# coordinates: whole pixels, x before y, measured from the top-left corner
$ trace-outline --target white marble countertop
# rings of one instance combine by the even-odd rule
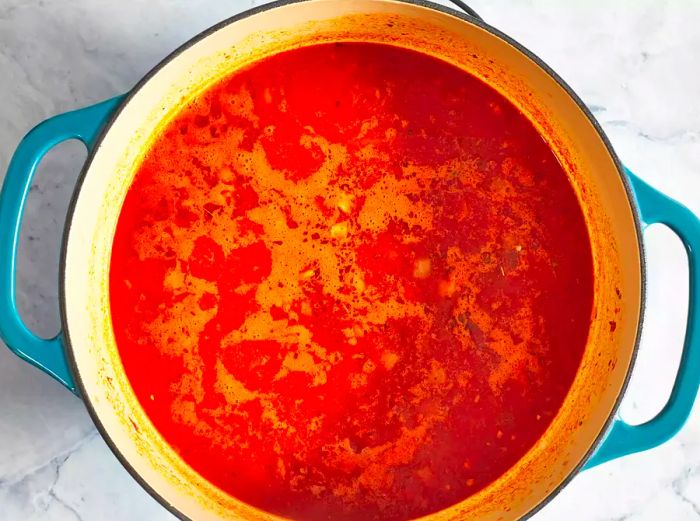
[[[472,5],[490,23],[514,37],[550,64],[594,111],[622,159],[642,177],[700,214],[700,0],[612,0],[608,2],[558,2],[554,0],[472,0]],[[15,146],[30,127],[50,115],[86,105],[128,90],[143,74],[178,45],[218,21],[259,2],[252,0],[152,0],[115,2],[106,0],[0,0],[0,172],[4,172]],[[81,402],[47,377],[0,348],[0,520],[164,521],[173,519],[130,478],[96,432]],[[580,475],[534,519],[538,521],[651,521],[700,520],[700,407],[699,403],[681,433],[662,447],[601,466]],[[628,421],[648,420],[666,402],[680,354],[686,308],[687,272],[682,248],[670,233],[661,228],[648,234],[649,282],[647,319],[639,361],[621,411]],[[43,161],[30,199],[24,224],[18,279],[20,307],[30,327],[48,336],[58,329],[57,276],[59,239],[67,203],[84,154],[77,144],[65,144]]]

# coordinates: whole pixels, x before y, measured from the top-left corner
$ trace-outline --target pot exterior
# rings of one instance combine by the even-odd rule
[[[209,484],[183,462],[155,430],[138,403],[125,376],[115,344],[109,311],[108,274],[112,240],[119,212],[139,160],[165,122],[176,113],[183,102],[234,69],[281,50],[328,41],[373,41],[406,47],[437,56],[470,72],[501,92],[534,123],[566,169],[584,210],[593,250],[595,277],[595,295],[593,320],[581,368],[563,406],[546,433],[520,461],[497,481],[458,505],[428,517],[432,519],[516,520],[535,510],[580,467],[604,431],[616,407],[630,371],[637,341],[642,305],[642,255],[634,204],[617,160],[600,131],[582,105],[554,74],[511,40],[477,20],[423,5],[389,0],[309,0],[304,2],[274,4],[222,23],[175,53],[154,70],[124,101],[96,145],[76,191],[67,228],[62,267],[62,311],[76,379],[93,418],[114,451],[136,478],[167,507],[185,519],[277,519],[236,500]]]

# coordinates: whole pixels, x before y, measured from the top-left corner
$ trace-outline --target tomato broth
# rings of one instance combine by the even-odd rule
[[[159,433],[195,471],[233,497],[273,514],[303,520],[405,520],[438,511],[463,500],[495,480],[522,457],[542,435],[561,406],[581,362],[590,326],[593,289],[592,255],[582,210],[564,169],[531,122],[498,92],[463,70],[438,59],[399,47],[359,42],[315,45],[279,53],[223,78],[192,99],[162,129],[140,164],[123,206],[114,239],[110,276],[111,315],[118,349],[136,397]]]

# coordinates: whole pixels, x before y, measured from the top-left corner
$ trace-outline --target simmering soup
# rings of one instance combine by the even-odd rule
[[[593,288],[592,256],[582,210],[564,169],[529,120],[495,90],[461,69],[436,58],[393,46],[365,43],[318,44],[277,54],[221,79],[190,101],[164,126],[140,164],[123,206],[114,240],[110,277],[111,313],[117,345],[133,390],[156,429],[193,469],[227,493],[266,512],[301,520],[404,520],[435,512],[463,500],[498,478],[535,444],[559,410],[580,364],[590,326]]]

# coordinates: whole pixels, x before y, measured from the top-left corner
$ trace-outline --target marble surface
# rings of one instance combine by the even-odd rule
[[[700,0],[613,0],[609,2],[561,2],[554,0],[472,0],[472,5],[492,24],[519,40],[555,68],[593,110],[622,158],[639,175],[700,214]],[[0,173],[4,171],[15,146],[29,127],[49,116],[127,91],[142,75],[179,44],[214,23],[259,2],[252,0],[151,0],[120,2],[101,0],[0,0]],[[142,520],[163,521],[174,520],[127,475],[96,432],[81,402],[47,377],[15,358],[8,350],[0,349],[0,519],[4,521]],[[700,405],[696,405],[691,418],[679,435],[660,448],[604,465],[579,475],[535,520],[610,521],[700,520]],[[686,310],[687,274],[682,247],[668,231],[662,228],[649,231],[649,302],[641,355],[621,412],[632,423],[650,418],[665,403],[679,359]],[[68,199],[85,153],[80,146],[71,142],[57,148],[42,163],[28,203],[17,278],[20,308],[28,324],[41,334],[50,335],[58,329],[56,280],[59,239]]]

